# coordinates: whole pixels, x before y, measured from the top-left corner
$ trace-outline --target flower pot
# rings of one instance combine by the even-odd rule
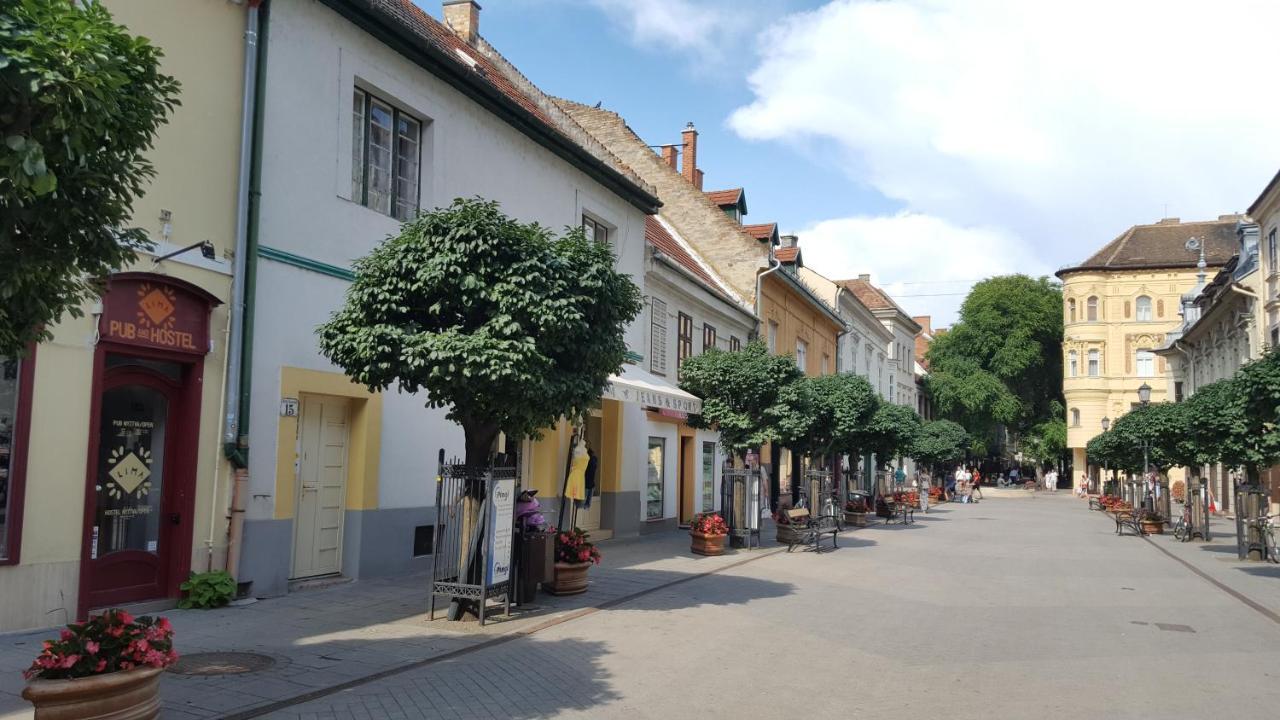
[[[718,556],[723,554],[726,538],[728,536],[722,534],[718,535],[690,532],[691,542],[691,551],[696,554],[707,556]]]
[[[777,543],[787,545],[803,544],[805,540],[801,531],[793,526],[784,524],[780,524],[776,526],[776,539]]]
[[[35,720],[74,720],[86,718],[109,718],[113,720],[148,720],[158,717],[160,708],[159,681],[163,668],[144,667],[100,675],[73,679],[45,680],[37,679],[29,682],[21,695],[35,706]]]
[[[844,514],[845,522],[855,527],[866,527],[868,523],[867,524],[866,512],[850,512],[846,511]]]
[[[553,595],[572,595],[586,592],[588,585],[588,571],[592,563],[588,562],[580,563],[573,563],[555,562],[554,578],[549,586],[544,585],[545,589]]]
[[[1159,520],[1147,520],[1143,519],[1141,523],[1144,532],[1151,534],[1163,534],[1164,522]]]

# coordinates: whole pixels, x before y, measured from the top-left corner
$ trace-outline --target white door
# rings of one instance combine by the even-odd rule
[[[349,401],[342,398],[319,396],[304,396],[298,442],[299,450],[293,568],[293,579],[340,573],[347,456]]]

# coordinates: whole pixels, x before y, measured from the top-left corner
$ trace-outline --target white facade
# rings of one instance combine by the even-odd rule
[[[258,595],[283,591],[288,553],[273,552],[271,547],[290,544],[292,498],[276,497],[290,486],[278,476],[291,450],[278,422],[283,395],[282,378],[298,370],[342,375],[318,352],[316,330],[342,303],[348,281],[336,276],[398,229],[398,220],[363,205],[353,194],[353,92],[361,89],[421,121],[419,205],[424,210],[447,205],[455,198],[476,196],[498,201],[507,216],[557,229],[581,224],[585,215],[607,227],[619,267],[641,285],[644,280],[644,212],[469,97],[323,5],[305,0],[279,0],[271,5],[269,60],[266,67],[258,263],[252,370],[250,495],[243,566]],[[376,499],[366,498],[364,508],[383,513],[376,522],[363,521],[364,547],[360,547],[350,508],[343,542],[345,574],[357,561],[395,571],[382,555],[393,553],[406,557],[414,526],[435,521],[421,510],[433,504],[436,454],[442,447],[448,456],[463,456],[462,429],[445,419],[444,410],[425,409],[425,398],[389,391],[383,394]],[[639,483],[646,469],[643,448],[631,443],[622,456],[623,481]],[[646,352],[645,323],[640,319],[626,331],[629,348],[642,355]],[[624,422],[643,424],[643,410],[624,403]],[[398,527],[394,549],[375,549],[390,527]]]
[[[800,267],[797,276],[817,294],[820,299],[834,307],[849,330],[838,339],[836,372],[849,372],[866,378],[881,399],[888,400],[892,379],[886,349],[893,340],[893,333],[854,295],[824,276],[806,267]]]

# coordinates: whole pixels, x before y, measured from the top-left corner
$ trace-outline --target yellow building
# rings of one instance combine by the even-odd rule
[[[236,235],[246,5],[217,0],[157,3],[146,0],[106,0],[115,20],[163,49],[162,70],[182,82],[181,104],[160,131],[150,157],[158,175],[134,205],[133,225],[143,228],[156,244],[155,255],[142,255],[134,266],[109,277],[107,293],[79,319],[67,318],[53,328],[53,340],[32,347],[23,358],[0,358],[0,590],[0,632],[66,623],[96,607],[153,601],[172,604],[188,572],[221,568],[225,552],[228,469],[220,448],[222,388],[225,375],[232,250]],[[159,263],[154,258],[207,240],[213,247],[213,260],[195,248]]]
[[[1072,456],[1072,487],[1083,484],[1090,471],[1084,450],[1088,441],[1101,432],[1104,417],[1113,421],[1138,403],[1138,388],[1145,383],[1152,388],[1151,402],[1170,401],[1166,361],[1154,352],[1166,345],[1168,332],[1181,327],[1181,295],[1195,286],[1199,253],[1189,242],[1193,237],[1203,244],[1210,273],[1220,268],[1235,255],[1237,215],[1225,215],[1214,221],[1181,223],[1176,217],[1130,228],[1083,262],[1056,273],[1063,283],[1064,321],[1064,390],[1068,430],[1067,443]]]

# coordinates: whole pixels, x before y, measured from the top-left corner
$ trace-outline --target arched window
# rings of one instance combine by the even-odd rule
[[[1152,301],[1150,297],[1146,296],[1139,296],[1136,300],[1136,320],[1140,322],[1149,322],[1153,320],[1152,309]]]
[[[1088,375],[1091,377],[1098,377],[1100,373],[1100,352],[1096,349],[1092,349],[1088,351]]]
[[[1079,409],[1073,408],[1071,411],[1071,425],[1075,427],[1080,427],[1080,413]]]
[[[1068,377],[1078,377],[1078,355],[1077,351],[1073,350],[1068,352]]]
[[[1092,322],[1098,321],[1098,307],[1099,305],[1097,296],[1092,296],[1087,299],[1086,308],[1087,306],[1087,321]]]
[[[1137,376],[1144,378],[1155,377],[1155,354],[1149,350],[1143,349],[1136,351],[1135,363]]]
[[[1076,320],[1077,303],[1076,305],[1076,299],[1072,298],[1067,301],[1068,317],[1068,322],[1075,322]]]

